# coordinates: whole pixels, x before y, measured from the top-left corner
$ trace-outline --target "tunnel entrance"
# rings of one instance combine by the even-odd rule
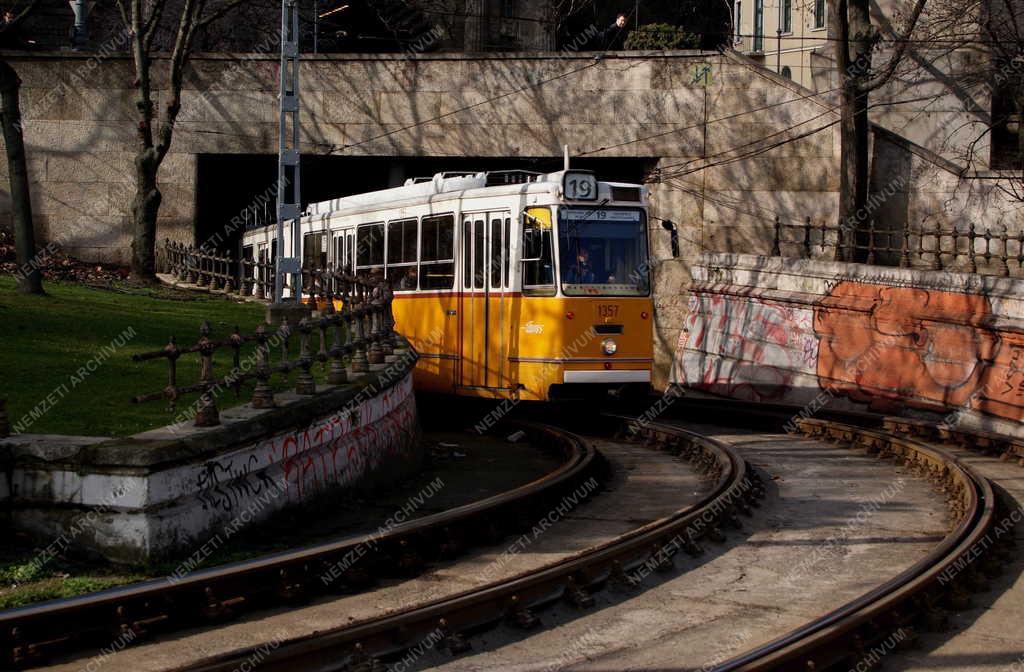
[[[231,224],[234,219],[250,226],[272,223],[276,216],[277,155],[217,155],[205,154],[198,157],[194,244],[223,255],[237,257],[245,227]],[[520,169],[551,172],[562,169],[562,157],[499,158],[495,157],[365,157],[303,156],[301,166],[302,206],[315,202],[401,185],[407,178],[425,176],[445,171],[482,171]],[[572,158],[573,168],[593,170],[602,180],[640,182],[658,159],[649,157],[600,158]]]

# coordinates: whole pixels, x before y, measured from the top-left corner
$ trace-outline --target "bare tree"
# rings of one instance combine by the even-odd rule
[[[0,94],[2,98],[2,108],[0,116],[6,147],[9,175],[12,214],[16,247],[16,257],[19,270],[17,277],[20,292],[44,295],[41,270],[35,261],[36,249],[32,211],[19,99],[20,79],[11,65],[4,59],[0,59]],[[23,22],[37,7],[39,0],[32,0],[19,13],[0,27],[0,41],[5,47],[12,46],[11,42]]]
[[[868,114],[870,93],[890,82],[906,53],[910,39],[927,0],[916,0],[905,27],[890,36],[894,43],[893,51],[885,65],[877,70],[873,68],[873,55],[882,38],[880,31],[871,22],[869,0],[836,0],[834,10],[830,12],[830,31],[834,40],[836,64],[839,74],[841,125],[840,193],[839,219],[840,227],[858,220],[857,215],[867,211],[868,198],[869,160],[868,150],[870,129]],[[853,247],[846,244],[846,251]]]
[[[242,4],[245,0],[225,0],[213,8],[207,0],[178,0],[168,13],[172,0],[116,0],[123,22],[131,37],[130,45],[136,73],[138,121],[138,149],[135,159],[136,192],[131,208],[134,229],[132,246],[131,279],[139,284],[155,282],[155,254],[157,219],[162,197],[157,182],[158,171],[171,146],[176,121],[181,108],[181,94],[184,70],[190,58],[198,31]],[[159,115],[154,108],[152,82],[156,36],[163,28],[164,16],[177,12],[177,18],[172,22],[173,38],[166,64],[169,102]]]
[[[978,7],[979,20],[979,35],[989,56],[990,61],[984,89],[992,99],[989,109],[980,110],[984,120],[988,122],[967,147],[964,153],[966,165],[972,165],[978,156],[975,147],[988,137],[991,147],[989,158],[990,168],[1007,171],[1005,179],[997,182],[996,186],[1013,201],[1024,202],[1024,0],[993,0]]]

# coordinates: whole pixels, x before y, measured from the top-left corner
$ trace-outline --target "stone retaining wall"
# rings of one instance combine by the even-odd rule
[[[836,409],[939,414],[944,421],[1024,437],[1020,422],[1024,417],[1024,290],[1023,280],[978,275],[730,254],[704,254],[695,268],[686,322],[679,336],[671,380],[693,390],[752,401],[792,404],[811,414],[823,405]]]
[[[7,484],[14,525],[37,533],[46,548],[80,547],[119,561],[140,561],[190,553],[192,549],[230,535],[281,510],[335,498],[347,490],[368,488],[405,479],[418,469],[422,457],[411,371],[417,358],[412,350],[399,350],[395,360],[354,384],[323,388],[313,397],[277,394],[279,408],[261,411],[245,406],[222,411],[220,427],[200,429],[189,426],[170,426],[122,439],[18,435],[0,441],[0,452],[6,452]]]

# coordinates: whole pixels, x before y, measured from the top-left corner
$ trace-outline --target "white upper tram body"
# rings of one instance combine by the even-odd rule
[[[599,181],[590,171],[566,170],[545,174],[517,170],[473,173],[439,173],[430,178],[411,178],[402,186],[310,204],[300,219],[302,249],[293,250],[292,222],[285,222],[283,256],[300,259],[303,268],[335,268],[365,272],[372,268],[384,268],[395,289],[400,290],[398,279],[402,270],[414,265],[422,276],[424,265],[450,263],[453,282],[417,289],[460,289],[453,281],[462,274],[463,224],[486,213],[485,221],[503,222],[504,231],[492,234],[505,241],[505,286],[510,292],[523,290],[521,261],[523,213],[529,208],[546,207],[553,209],[551,225],[558,226],[560,208],[564,217],[605,219],[609,224],[633,223],[632,231],[644,233],[643,254],[646,258],[646,215],[649,191],[642,185]],[[243,256],[265,262],[277,258],[276,223],[246,231],[243,240]],[[450,215],[452,230],[441,259],[427,259],[427,250],[420,250],[424,219]],[[383,235],[383,244],[374,244],[376,235]],[[561,258],[557,246],[552,250],[554,259]],[[557,245],[558,236],[554,234],[550,244]],[[563,291],[559,282],[558,295]]]

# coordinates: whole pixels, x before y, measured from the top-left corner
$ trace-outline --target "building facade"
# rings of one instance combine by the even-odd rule
[[[733,45],[735,49],[767,68],[807,88],[814,88],[813,69],[816,65],[811,58],[829,48],[827,21],[827,0],[735,0],[733,7]]]

